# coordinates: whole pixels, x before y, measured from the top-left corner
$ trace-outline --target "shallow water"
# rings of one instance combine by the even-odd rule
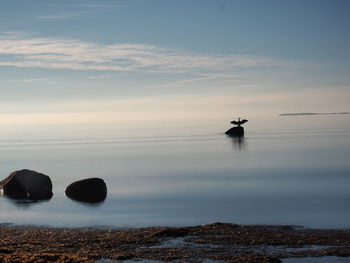
[[[114,124],[24,127],[19,126],[4,129],[0,139],[0,171],[3,178],[13,171],[25,168],[44,173],[52,177],[54,197],[48,202],[18,203],[4,197],[0,198],[0,223],[33,224],[60,226],[100,226],[133,227],[160,225],[188,225],[203,224],[221,221],[243,224],[290,224],[324,228],[350,228],[350,115],[333,116],[309,116],[275,117],[267,119],[250,118],[245,126],[246,135],[243,141],[222,134],[231,126],[219,122],[203,123],[162,123]],[[72,201],[64,196],[64,189],[70,182],[88,177],[102,177],[108,186],[108,196],[104,203],[92,206]]]

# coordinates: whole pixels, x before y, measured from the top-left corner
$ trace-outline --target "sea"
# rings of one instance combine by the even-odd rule
[[[30,169],[49,175],[53,184],[53,196],[51,200],[34,202],[17,201],[0,195],[0,224],[31,225],[62,227],[130,228],[152,226],[185,226],[224,222],[240,224],[258,224],[299,225],[310,228],[350,228],[350,114],[311,115],[251,117],[244,126],[246,135],[242,138],[232,138],[223,133],[231,127],[230,120],[168,121],[143,121],[108,123],[103,122],[66,124],[15,125],[3,127],[0,136],[0,181],[15,170]],[[71,182],[90,177],[100,177],[106,182],[108,193],[105,201],[97,204],[91,204],[74,201],[65,196],[64,190]]]

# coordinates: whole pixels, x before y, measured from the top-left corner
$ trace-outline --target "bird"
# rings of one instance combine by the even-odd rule
[[[240,119],[242,118],[238,118],[238,121],[232,121],[231,123],[235,125],[239,125],[237,126],[239,127],[243,124],[249,121],[245,119],[241,120]]]

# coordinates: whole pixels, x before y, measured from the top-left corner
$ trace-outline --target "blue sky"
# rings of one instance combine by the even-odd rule
[[[321,112],[348,111],[350,94],[350,15],[350,2],[346,0],[264,0],[219,0],[215,1],[197,0],[132,0],[128,1],[108,0],[3,0],[0,6],[0,115],[3,120],[24,119],[61,121],[70,116],[72,120],[96,121],[141,120],[227,118],[235,116],[275,115],[282,112]]]

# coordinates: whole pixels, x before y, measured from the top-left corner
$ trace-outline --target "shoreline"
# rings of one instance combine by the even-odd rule
[[[177,227],[167,227],[163,226],[155,227],[114,229],[80,228],[68,228],[41,226],[14,225],[6,223],[0,224],[0,262],[20,262],[24,263],[41,262],[124,262],[136,262],[140,260],[144,262],[261,262],[269,263],[282,262],[284,258],[326,257],[347,257],[350,261],[350,229],[312,229],[299,226],[283,225],[241,225],[217,222],[212,224],[195,226]]]
[[[255,227],[253,226],[270,227],[284,227],[296,229],[307,230],[323,230],[327,231],[336,230],[345,231],[349,230],[350,232],[350,227],[327,227],[307,226],[295,224],[265,224],[267,223],[257,224],[253,223],[245,224],[237,223],[223,222],[207,223],[190,225],[142,225],[138,226],[128,225],[121,226],[113,225],[97,225],[99,224],[91,225],[83,225],[79,226],[75,225],[61,225],[39,224],[27,224],[19,223],[5,222],[0,224],[0,229],[3,227],[22,228],[27,229],[25,228],[50,229],[73,230],[80,230],[85,229],[90,230],[113,231],[120,231],[135,230],[157,228],[187,228],[203,226],[207,226],[217,224],[228,224],[242,226],[248,226]]]

